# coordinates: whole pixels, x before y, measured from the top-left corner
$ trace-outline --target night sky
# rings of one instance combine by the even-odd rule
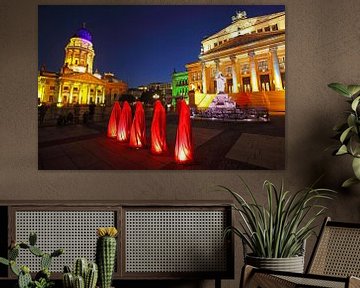
[[[152,82],[170,82],[174,67],[177,71],[185,71],[185,64],[196,61],[200,52],[200,43],[203,38],[211,35],[231,24],[231,16],[235,15],[236,10],[246,11],[248,17],[273,13],[286,10],[283,5],[240,6],[198,5],[190,5],[152,6],[134,5],[108,6],[40,5],[38,9],[38,66],[45,64],[47,71],[58,71],[63,64],[64,58],[64,48],[68,41],[85,22],[87,28],[92,34],[95,53],[94,69],[98,69],[101,73],[106,72],[114,72],[117,78],[127,81],[130,87],[135,87]]]

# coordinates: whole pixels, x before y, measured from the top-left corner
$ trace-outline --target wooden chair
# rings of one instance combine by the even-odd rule
[[[354,224],[350,223],[334,222],[330,218],[326,218],[323,225],[305,274],[282,272],[260,269],[247,265],[243,268],[240,287],[245,288],[253,288],[294,287],[312,287],[351,288],[360,287],[360,223]]]

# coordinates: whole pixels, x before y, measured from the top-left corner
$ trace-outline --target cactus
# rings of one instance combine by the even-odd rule
[[[85,279],[88,263],[87,264],[87,259],[83,258],[80,258],[75,261],[74,273],[76,276],[80,276],[84,279]]]
[[[98,277],[98,267],[96,263],[89,263],[87,273],[86,271],[85,284],[85,288],[95,288],[96,286],[97,281]]]
[[[31,246],[35,246],[37,241],[37,237],[36,233],[32,232],[31,232],[29,236],[29,243]]]
[[[74,286],[74,275],[73,277],[72,273],[66,272],[68,273],[64,273],[63,276],[62,281],[63,279],[63,287],[66,288],[73,288]]]
[[[97,240],[96,254],[96,258],[98,266],[99,272],[99,280],[101,288],[110,288],[111,286],[112,276],[114,269],[116,254],[116,238],[117,232],[116,228],[112,227],[106,228],[98,228],[97,233],[99,237]]]
[[[13,273],[17,276],[19,276],[19,275],[21,271],[19,267],[17,266],[15,261],[13,260],[12,260],[9,262],[10,266],[10,267]]]
[[[20,247],[16,245],[16,246],[8,251],[8,254],[9,260],[13,260],[15,261],[19,254],[19,248],[17,247]]]
[[[18,284],[19,288],[28,288],[32,282],[32,279],[30,274],[29,271],[28,267],[25,268],[27,268],[27,272],[23,271],[26,269],[24,269],[20,272],[18,280]]]
[[[83,258],[78,258],[74,264],[74,273],[71,273],[71,269],[67,266],[64,266],[63,281],[63,288],[79,288],[74,285],[76,280],[78,286],[84,285],[83,288],[95,288],[97,283],[98,275],[98,269],[96,263],[92,263],[86,264],[88,263],[87,259]],[[80,277],[82,279],[83,285],[81,282]]]
[[[38,257],[42,257],[44,253],[37,247],[35,246],[29,246],[29,248],[28,248],[30,252],[34,255]]]
[[[0,258],[0,263],[8,266],[10,263],[8,259],[1,257]]]
[[[0,264],[3,264],[9,266],[14,274],[18,277],[18,284],[19,288],[24,288],[35,287],[39,288],[50,287],[54,283],[50,281],[50,273],[49,269],[51,264],[52,258],[59,256],[63,253],[62,249],[55,250],[52,254],[45,253],[35,246],[37,238],[36,233],[31,233],[29,237],[29,244],[23,242],[17,243],[15,241],[11,241],[8,253],[8,259],[0,257]],[[29,267],[25,266],[19,267],[16,262],[20,249],[28,250],[29,252],[38,257],[41,257],[41,264],[40,262],[41,270],[35,275],[35,281],[32,280]]]
[[[85,285],[84,280],[82,276],[78,276],[78,275],[74,277],[73,287],[76,288],[85,288]]]
[[[52,258],[50,254],[45,253],[41,258],[41,269],[45,269],[45,268],[49,269],[51,264]]]

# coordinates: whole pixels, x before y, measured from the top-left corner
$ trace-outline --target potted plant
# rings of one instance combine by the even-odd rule
[[[263,185],[267,195],[267,205],[263,206],[257,201],[249,187],[244,183],[247,193],[250,197],[252,201],[246,201],[241,195],[226,187],[220,186],[227,191],[234,197],[236,202],[233,206],[240,216],[239,227],[227,227],[225,234],[232,232],[242,240],[244,247],[249,248],[244,250],[245,263],[253,266],[272,270],[296,272],[302,273],[304,268],[304,252],[305,242],[314,231],[316,226],[314,222],[324,213],[326,207],[317,203],[320,199],[331,199],[331,196],[334,191],[326,189],[305,188],[295,193],[291,193],[284,190],[283,183],[279,189],[267,179]],[[246,252],[250,249],[250,253]]]
[[[352,159],[352,165],[354,176],[350,178],[343,182],[342,187],[348,187],[354,184],[360,183],[360,108],[359,104],[360,98],[360,85],[346,85],[338,83],[332,83],[328,85],[328,86],[335,91],[341,95],[347,98],[347,101],[351,106],[350,110],[346,112],[348,114],[346,122],[341,124],[334,127],[334,130],[338,132],[340,144],[334,152],[335,155],[350,155]]]

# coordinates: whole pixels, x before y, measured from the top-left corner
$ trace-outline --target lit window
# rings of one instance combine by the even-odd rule
[[[258,62],[258,70],[263,72],[268,71],[268,64],[267,60],[262,60]]]
[[[241,67],[242,74],[249,74],[249,64],[243,64]]]
[[[278,30],[278,25],[276,24],[274,25],[272,25],[272,31],[274,31]]]
[[[226,72],[227,76],[232,76],[232,69],[229,65],[229,67],[226,67]]]

